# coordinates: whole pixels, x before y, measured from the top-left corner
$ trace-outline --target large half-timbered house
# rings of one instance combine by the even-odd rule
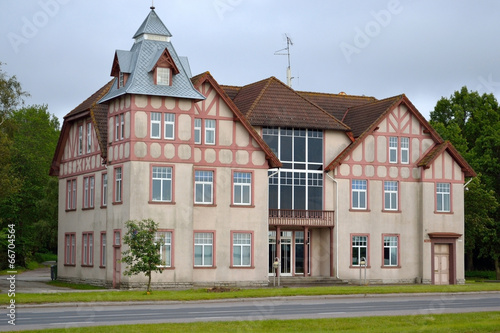
[[[281,276],[325,277],[356,282],[362,267],[371,283],[416,283],[452,284],[464,282],[463,250],[464,214],[463,194],[466,177],[475,176],[474,172],[451,144],[440,137],[404,95],[379,100],[370,97],[295,91],[274,77],[243,86],[222,86],[207,72],[192,77],[187,58],[178,56],[171,42],[171,35],[153,8],[134,36],[134,43],[130,51],[116,50],[111,71],[113,79],[65,116],[51,171],[59,180],[59,248],[58,274],[60,279],[127,288],[138,286],[146,281],[144,276],[125,277],[120,259],[125,247],[122,240],[126,220],[151,218],[160,224],[157,239],[161,241],[162,273],[152,276],[155,287],[210,285],[264,286],[274,272],[273,263],[279,258]]]

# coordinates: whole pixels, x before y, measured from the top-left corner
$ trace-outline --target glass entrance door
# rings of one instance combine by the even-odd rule
[[[281,275],[286,276],[292,276],[292,260],[293,256],[292,251],[292,241],[293,231],[282,231],[280,240],[281,248]]]

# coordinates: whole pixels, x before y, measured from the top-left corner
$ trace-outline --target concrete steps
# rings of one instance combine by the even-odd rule
[[[306,277],[302,276],[292,276],[294,277],[286,276],[280,276],[280,286],[292,287],[319,286],[337,286],[348,285],[347,281],[339,279],[333,277],[313,276]],[[278,283],[278,278],[269,277],[269,286],[274,286],[274,280],[277,287]]]

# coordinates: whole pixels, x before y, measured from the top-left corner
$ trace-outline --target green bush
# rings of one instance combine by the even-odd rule
[[[465,279],[482,280],[495,280],[496,278],[496,276],[495,271],[466,271],[465,274]]]

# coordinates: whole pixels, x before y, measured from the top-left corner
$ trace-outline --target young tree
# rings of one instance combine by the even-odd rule
[[[144,219],[140,221],[130,220],[126,222],[127,231],[123,238],[123,242],[130,248],[123,252],[123,256],[122,261],[128,265],[127,269],[123,274],[130,276],[142,273],[148,277],[147,292],[151,292],[151,272],[157,272],[162,273],[162,269],[158,267],[161,265],[160,252],[160,242],[156,243],[156,233],[158,229],[158,224],[151,219]]]
[[[27,92],[23,91],[20,84],[15,76],[9,77],[2,71],[1,67],[2,63],[0,61],[0,124],[1,126],[4,122],[17,107],[22,101],[22,97],[26,97],[30,95]]]
[[[456,91],[450,98],[443,98],[437,102],[435,109],[430,115],[430,123],[444,139],[450,140],[457,149],[466,159],[481,177],[470,184],[469,190],[465,195],[465,239],[469,270],[471,268],[472,256],[475,252],[483,257],[491,259],[495,266],[497,276],[500,280],[500,211],[498,203],[500,199],[500,108],[493,94],[486,94],[480,95],[476,92],[468,91],[467,87],[462,87],[460,91]]]

